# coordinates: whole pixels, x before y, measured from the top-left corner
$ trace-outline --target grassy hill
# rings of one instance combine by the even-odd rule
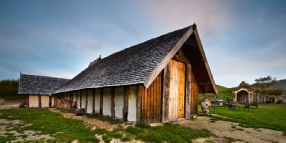
[[[217,85],[216,85],[218,92],[218,94],[217,95],[213,94],[199,94],[199,98],[201,99],[205,97],[213,99],[217,98],[218,99],[224,99],[222,100],[226,101],[230,99],[233,98],[232,95],[232,91],[236,89],[234,88],[228,88],[223,86]]]

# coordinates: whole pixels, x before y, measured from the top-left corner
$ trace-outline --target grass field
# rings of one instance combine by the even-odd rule
[[[136,126],[130,126],[126,129],[120,129],[113,131],[108,131],[104,129],[97,128],[93,130],[85,125],[84,121],[65,118],[60,114],[52,112],[48,109],[24,108],[19,109],[14,109],[0,110],[0,119],[15,120],[19,120],[22,122],[16,125],[10,124],[6,125],[8,129],[4,135],[5,136],[0,136],[0,143],[4,142],[8,142],[12,141],[16,139],[16,134],[14,131],[21,133],[28,130],[41,131],[41,132],[36,134],[49,135],[55,139],[50,139],[46,142],[71,142],[77,140],[80,142],[99,142],[99,139],[95,138],[95,134],[102,135],[103,141],[108,142],[114,138],[119,139],[122,141],[128,141],[132,139],[132,138],[149,142],[172,142],[176,143],[187,142],[191,142],[191,140],[201,137],[207,137],[213,135],[207,130],[195,130],[177,125],[168,123],[162,126],[152,127],[150,125],[141,123],[137,123]],[[113,121],[110,119],[93,116],[90,117],[100,119],[107,122],[112,123],[119,124],[118,120]],[[25,139],[27,136],[23,134],[21,136],[17,136]],[[45,142],[41,139],[32,142]],[[4,124],[0,123],[0,126]],[[0,132],[1,134],[1,127]]]
[[[213,121],[218,120],[223,120],[235,122],[240,123],[241,126],[255,128],[266,128],[281,131],[283,131],[284,135],[286,135],[286,104],[276,104],[274,103],[270,104],[262,103],[264,104],[259,104],[258,108],[251,106],[249,110],[244,110],[244,106],[242,105],[241,105],[239,110],[235,110],[227,109],[227,107],[226,106],[222,107],[216,107],[216,111],[214,111],[214,108],[211,108],[210,113],[212,114],[214,113],[223,116],[227,117],[229,118],[225,118],[214,116],[212,116]],[[200,106],[199,108],[199,113],[202,113]]]

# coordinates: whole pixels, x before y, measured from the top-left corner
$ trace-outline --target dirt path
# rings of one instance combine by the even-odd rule
[[[9,109],[18,108],[20,103],[20,101],[6,101],[5,100],[4,105],[0,105],[0,110],[3,109]]]
[[[234,142],[238,143],[242,142],[257,143],[267,143],[271,142],[280,143],[286,143],[286,136],[283,136],[281,131],[274,131],[274,130],[259,128],[261,129],[246,128],[239,126],[238,127],[238,123],[229,122],[225,121],[220,121],[210,122],[210,117],[200,116],[197,119],[193,120],[189,120],[179,121],[175,123],[178,124],[195,129],[206,129],[212,132],[216,137],[205,138],[201,138],[194,141],[198,143],[201,142],[208,140],[214,141],[220,143],[226,142],[226,143],[231,141]]]

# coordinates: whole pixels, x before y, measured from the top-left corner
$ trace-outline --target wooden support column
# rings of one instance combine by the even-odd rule
[[[123,113],[123,118],[126,122],[128,119],[128,112],[129,98],[129,91],[130,87],[128,86],[124,86],[124,98]]]
[[[185,117],[186,119],[190,118],[191,110],[190,112],[191,108],[190,104],[191,104],[190,100],[192,95],[191,94],[191,77],[192,71],[191,66],[188,62],[186,69],[186,80],[185,82],[186,86],[185,97]]]
[[[78,108],[78,91],[75,91],[76,97],[76,108]]]
[[[113,86],[111,89],[111,116],[114,117],[115,117],[115,100],[114,102],[115,96],[115,89]]]
[[[141,92],[142,88],[145,88],[141,85],[137,85],[136,88],[137,95],[136,100],[136,121],[138,122],[142,122],[141,119],[142,105],[142,90]]]
[[[95,89],[93,89],[92,92],[92,113],[95,114]]]
[[[52,96],[49,96],[49,108],[53,107],[52,106]]]
[[[82,90],[80,90],[80,109],[82,109]]]
[[[100,88],[100,115],[103,115],[103,95],[104,91],[103,88]]]
[[[41,108],[41,95],[38,95],[38,107]]]
[[[88,89],[86,89],[86,95],[85,108],[86,113],[87,113],[88,101]]]
[[[165,123],[163,122],[167,122],[169,121],[168,117],[169,115],[168,111],[169,113],[169,101],[168,101],[170,89],[170,62],[169,65],[168,63],[164,69],[163,84],[162,83],[163,87],[163,92],[162,105],[163,103],[162,108],[162,122]]]
[[[29,94],[27,94],[26,97],[26,106],[29,107]]]

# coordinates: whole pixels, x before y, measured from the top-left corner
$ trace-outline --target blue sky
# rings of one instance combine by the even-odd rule
[[[282,0],[204,0],[200,1],[186,0],[146,0],[142,1],[126,0],[117,1],[111,0],[100,1],[94,0],[87,0],[81,1],[73,0],[0,0],[0,79],[18,79],[20,73],[68,78],[73,77],[88,66],[89,62],[101,56],[105,57],[113,53],[164,34],[197,23],[201,40],[216,84],[231,87],[237,86],[242,80],[253,84],[255,79],[269,75],[281,79],[286,79],[286,8],[286,1]]]

